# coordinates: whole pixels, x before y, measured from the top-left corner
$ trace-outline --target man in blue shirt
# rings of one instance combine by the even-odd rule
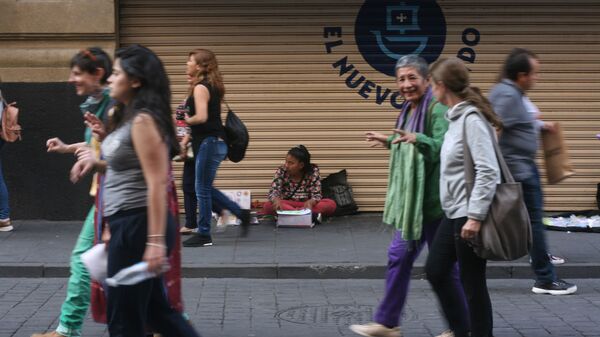
[[[503,155],[516,181],[521,182],[525,201],[531,220],[533,242],[530,254],[533,268],[537,279],[532,289],[533,293],[559,295],[571,294],[577,291],[576,286],[557,278],[554,267],[548,255],[543,222],[543,198],[539,174],[535,161],[536,154],[538,147],[538,128],[540,127],[549,131],[553,131],[552,124],[539,122],[535,116],[528,111],[524,101],[525,93],[533,87],[539,78],[538,74],[540,66],[537,56],[527,49],[516,48],[510,53],[505,62],[501,81],[493,87],[489,95],[494,110],[502,120],[504,126],[499,141]]]

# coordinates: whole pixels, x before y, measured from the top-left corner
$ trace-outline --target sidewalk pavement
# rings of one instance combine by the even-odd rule
[[[187,312],[196,329],[205,337],[358,337],[347,328],[351,324],[369,322],[383,293],[384,280],[303,280],[293,279],[281,280],[245,279],[184,279],[183,294]],[[597,280],[573,280],[579,287],[577,294],[566,296],[534,295],[530,290],[531,284],[529,280],[492,280],[488,281],[494,314],[494,337],[598,337],[600,329],[600,289]],[[55,329],[66,288],[66,279],[44,278],[3,278],[0,290],[0,336],[28,337],[33,333]],[[413,280],[402,319],[402,329],[405,337],[431,337],[437,335],[447,327],[440,314],[437,301],[427,282],[423,280]],[[88,317],[83,326],[83,336],[92,337],[108,336],[105,326],[94,322]]]
[[[393,231],[391,227],[381,223],[381,213],[366,213],[353,216],[333,218],[311,229],[276,228],[271,221],[251,227],[247,238],[238,238],[238,227],[229,227],[225,233],[213,233],[214,247],[183,248],[183,273],[186,278],[208,277],[213,278],[322,279],[383,279],[387,261],[387,250]],[[14,221],[15,231],[5,233],[0,231],[0,277],[67,277],[69,273],[69,257],[81,227],[82,222]],[[600,233],[575,233],[546,231],[551,253],[566,258],[567,262],[557,267],[559,278],[600,278]],[[533,275],[526,257],[519,260],[510,262],[489,262],[488,267],[488,277],[504,279],[515,278],[531,279]],[[416,278],[423,278],[423,266],[426,256],[426,249],[417,261],[412,275]]]

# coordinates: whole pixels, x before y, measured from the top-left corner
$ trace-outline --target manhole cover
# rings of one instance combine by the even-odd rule
[[[370,322],[372,320],[375,307],[371,305],[328,305],[306,306],[300,306],[291,308],[281,311],[276,314],[277,319],[299,324],[314,325],[325,325],[346,326],[352,324]],[[410,320],[413,317],[408,317],[403,313],[402,321]]]

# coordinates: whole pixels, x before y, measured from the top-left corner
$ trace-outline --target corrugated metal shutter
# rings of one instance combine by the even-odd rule
[[[358,203],[363,211],[378,211],[382,209],[387,181],[387,154],[385,150],[368,148],[364,141],[363,131],[374,130],[389,132],[398,113],[387,103],[380,105],[359,96],[356,89],[349,89],[332,64],[344,56],[370,80],[385,87],[394,88],[394,79],[372,69],[363,59],[354,43],[354,22],[363,1],[301,1],[279,0],[186,1],[120,0],[120,44],[141,43],[155,50],[164,61],[171,78],[175,103],[183,99],[187,88],[184,75],[187,52],[195,47],[206,47],[216,52],[226,83],[228,101],[249,127],[252,139],[247,159],[238,164],[225,162],[219,171],[217,186],[224,188],[247,188],[252,190],[254,199],[264,199],[273,173],[291,146],[301,143],[308,147],[324,175],[344,168],[348,170]],[[465,45],[460,36],[464,29],[474,27],[481,33],[481,42],[473,48],[476,53],[475,63],[471,64],[473,83],[486,91],[493,83],[506,53],[515,46],[527,47],[539,54],[543,66],[542,80],[530,96],[548,120],[562,122],[577,175],[558,185],[545,187],[546,210],[570,210],[595,208],[595,189],[600,177],[600,169],[596,164],[600,146],[594,136],[600,129],[600,115],[597,110],[600,102],[600,4],[596,1],[439,1],[447,23],[447,36],[443,56],[454,56]],[[323,37],[323,27],[342,26],[344,44],[327,54],[324,43],[336,39]]]

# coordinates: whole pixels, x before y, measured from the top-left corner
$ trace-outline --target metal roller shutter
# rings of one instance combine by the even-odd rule
[[[184,75],[187,52],[196,47],[209,48],[217,54],[225,80],[228,102],[248,125],[252,140],[246,160],[238,164],[224,162],[218,174],[218,188],[251,188],[254,199],[264,200],[272,175],[290,147],[302,143],[308,147],[324,175],[347,168],[356,198],[362,211],[381,211],[385,197],[388,159],[386,150],[369,148],[364,141],[363,131],[376,130],[389,133],[398,112],[388,103],[376,104],[373,98],[363,99],[356,89],[349,88],[332,64],[345,56],[368,80],[391,89],[395,88],[394,79],[375,70],[363,59],[354,40],[354,26],[357,15],[364,1],[316,1],[266,0],[196,1],[120,0],[119,5],[120,45],[139,43],[154,49],[165,63],[172,82],[174,104],[183,99],[187,88]],[[577,175],[558,185],[545,187],[546,210],[571,210],[595,208],[595,190],[600,174],[596,161],[600,153],[600,146],[594,136],[600,129],[600,115],[597,111],[600,98],[600,4],[596,1],[540,1],[438,1],[446,20],[446,41],[442,56],[451,57],[466,46],[461,36],[466,28],[473,27],[479,31],[482,40],[474,47],[475,62],[470,65],[473,84],[487,91],[494,82],[506,53],[515,46],[527,47],[539,54],[542,62],[542,80],[530,95],[547,120],[562,122]],[[337,39],[324,37],[324,27],[341,27],[343,44],[327,53],[324,43]]]

